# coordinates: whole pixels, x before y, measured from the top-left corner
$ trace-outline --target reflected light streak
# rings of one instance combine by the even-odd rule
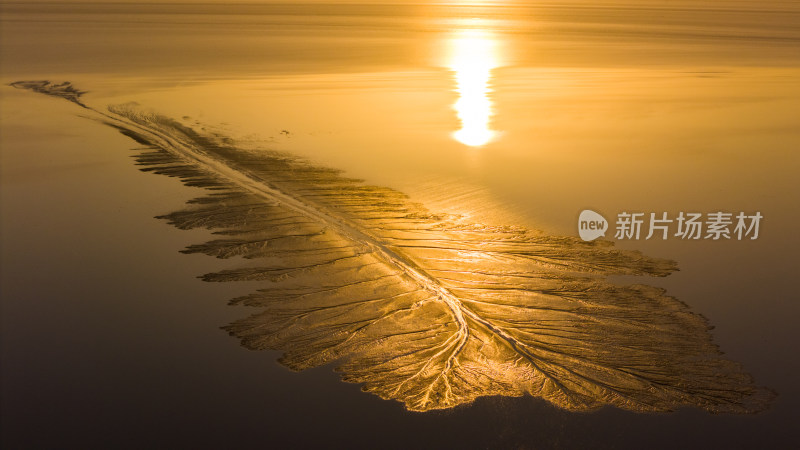
[[[461,123],[461,129],[452,134],[456,140],[466,145],[475,147],[484,145],[491,141],[495,134],[490,128],[492,113],[492,103],[489,97],[490,90],[491,71],[499,65],[497,54],[496,42],[487,31],[476,29],[463,30],[451,41],[451,59],[448,67],[455,71],[456,90],[460,97],[453,106]]]

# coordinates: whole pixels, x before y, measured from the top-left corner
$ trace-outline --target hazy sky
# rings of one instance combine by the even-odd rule
[[[560,5],[567,4],[622,4],[679,5],[712,6],[727,5],[748,6],[753,7],[771,5],[794,9],[800,7],[800,0],[768,0],[755,2],[748,0],[565,0],[543,0],[537,1],[523,0],[441,0],[428,2],[421,0],[170,0],[166,1],[154,0],[26,0],[2,0],[0,3],[148,3],[225,3],[231,4],[252,3],[329,3],[404,4],[424,3],[429,4],[494,4],[556,4]]]
[[[746,11],[750,10],[759,11],[783,11],[800,12],[800,0],[765,0],[761,1],[743,0],[537,0],[437,0],[433,1],[417,0],[169,0],[163,1],[157,0],[0,0],[0,5],[5,4],[23,3],[50,4],[120,4],[228,4],[234,7],[238,4],[353,4],[423,4],[427,5],[440,4],[468,5],[472,4],[481,5],[534,5],[566,7],[570,5],[593,6],[621,5],[633,7],[645,7],[652,6],[675,8],[691,10],[698,9],[714,10],[727,9]]]

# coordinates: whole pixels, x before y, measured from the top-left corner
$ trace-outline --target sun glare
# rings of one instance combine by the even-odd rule
[[[492,104],[489,95],[491,91],[490,85],[492,69],[498,67],[497,49],[496,42],[487,31],[476,29],[461,30],[451,43],[451,58],[448,66],[455,72],[456,90],[460,97],[453,106],[461,123],[461,129],[452,134],[456,140],[466,145],[475,147],[485,145],[493,139],[495,132],[491,130]]]

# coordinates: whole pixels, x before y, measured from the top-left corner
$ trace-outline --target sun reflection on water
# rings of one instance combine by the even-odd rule
[[[451,41],[450,52],[451,56],[448,67],[455,72],[456,90],[460,97],[453,106],[461,123],[461,129],[452,134],[456,140],[466,145],[477,147],[487,144],[497,135],[491,128],[491,120],[493,113],[490,96],[491,90],[490,83],[493,69],[499,66],[497,44],[490,32],[479,29],[465,29],[458,32],[457,36]]]

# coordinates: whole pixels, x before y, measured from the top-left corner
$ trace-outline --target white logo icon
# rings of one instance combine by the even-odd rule
[[[608,221],[600,214],[591,210],[584,210],[580,213],[578,225],[580,237],[585,241],[592,241],[601,236],[605,236],[605,233],[608,228]]]

